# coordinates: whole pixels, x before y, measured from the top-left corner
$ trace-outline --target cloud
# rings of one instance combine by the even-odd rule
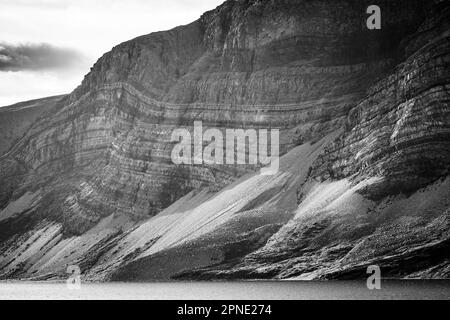
[[[85,64],[86,59],[82,54],[77,51],[72,49],[56,47],[46,43],[36,44],[28,44],[12,45],[4,43],[0,43],[0,72],[11,71],[58,71],[71,70],[79,67]]]

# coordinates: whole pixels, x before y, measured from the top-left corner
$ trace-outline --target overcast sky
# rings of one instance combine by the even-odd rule
[[[225,0],[0,0],[0,107],[22,101],[70,92],[79,84],[94,62],[103,54],[119,43],[147,33],[170,29],[176,26],[186,24],[198,19],[203,12],[213,9]]]

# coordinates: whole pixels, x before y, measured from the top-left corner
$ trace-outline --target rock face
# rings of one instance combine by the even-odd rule
[[[417,32],[404,43],[404,50],[407,54],[406,59],[396,66],[392,73],[369,89],[366,96],[350,113],[346,124],[347,132],[331,145],[315,172],[323,177],[343,178],[358,173],[358,178],[379,176],[387,178],[369,188],[369,194],[376,197],[382,197],[397,192],[411,192],[427,185],[439,178],[449,174],[448,159],[450,155],[449,137],[450,118],[448,114],[448,92],[450,79],[449,66],[450,61],[449,52],[450,45],[448,36],[450,27],[448,20],[448,11],[443,11],[427,19]]]
[[[353,278],[364,276],[367,264],[378,264],[394,277],[445,277],[449,275],[449,218],[450,118],[449,113],[450,9],[447,1],[378,1],[382,11],[382,30],[368,30],[366,25],[368,1],[352,0],[324,1],[288,0],[230,0],[189,25],[140,37],[118,46],[98,60],[77,90],[55,104],[54,111],[36,120],[23,136],[0,160],[0,277],[38,279],[65,278],[67,265],[79,265],[86,280],[121,280],[277,278]],[[192,129],[194,121],[201,121],[206,128],[280,129],[281,169],[273,178],[259,175],[254,166],[210,165],[176,166],[169,157],[172,150],[171,133],[178,128]]]
[[[56,103],[65,96],[54,96],[56,97],[51,97],[24,102],[9,106],[1,107],[0,110],[0,155],[5,154],[14,143],[23,136],[31,125],[41,116],[53,108]]]

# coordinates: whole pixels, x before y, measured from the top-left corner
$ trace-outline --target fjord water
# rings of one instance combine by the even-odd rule
[[[383,281],[381,290],[368,290],[364,281],[341,281],[319,282],[290,281],[274,282],[211,282],[155,283],[128,283],[82,284],[79,290],[69,289],[65,283],[31,282],[0,282],[0,299],[26,300],[31,299],[58,300],[79,299],[97,300],[101,299],[112,300],[180,300],[184,299],[207,300],[272,300],[276,299],[289,300],[357,299],[362,300],[401,299],[407,300],[424,299],[433,299],[446,300],[450,299],[450,280],[424,281],[417,280],[400,281]]]

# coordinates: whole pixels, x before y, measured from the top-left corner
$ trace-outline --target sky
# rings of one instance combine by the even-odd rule
[[[203,12],[213,9],[225,0],[0,0],[0,107],[23,101],[55,95],[69,93],[78,86],[96,60],[118,44],[144,34],[168,29],[194,21],[200,17]]]

